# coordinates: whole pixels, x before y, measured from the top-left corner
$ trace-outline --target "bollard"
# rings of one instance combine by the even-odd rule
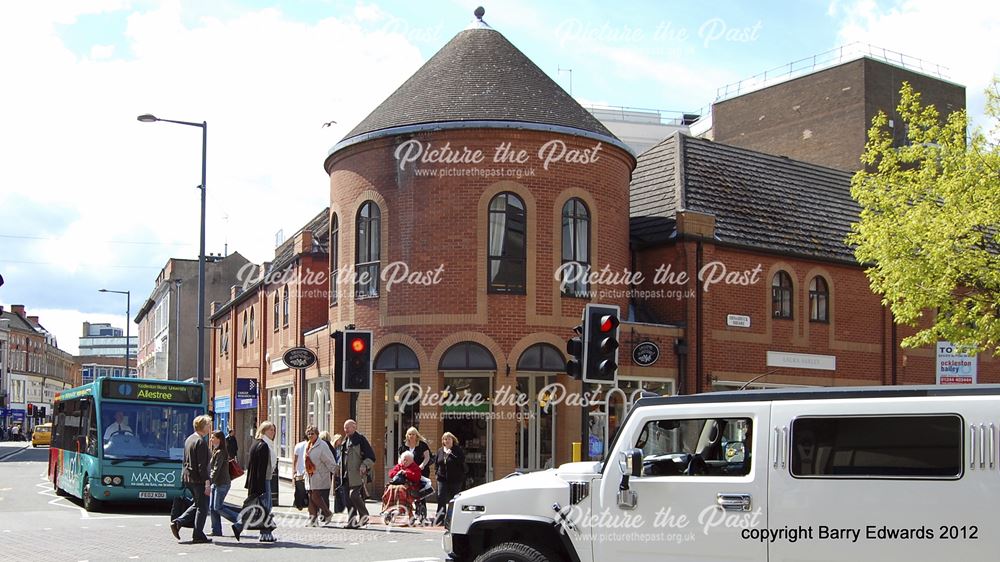
[[[572,462],[580,462],[582,457],[582,442],[572,442]]]

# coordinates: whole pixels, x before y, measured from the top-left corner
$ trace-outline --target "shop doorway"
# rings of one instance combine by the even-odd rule
[[[492,442],[493,438],[492,407],[492,375],[467,374],[459,376],[448,376],[444,377],[446,397],[442,411],[444,431],[454,434],[465,451],[465,459],[467,467],[466,489],[492,481],[493,477]],[[483,397],[481,401],[475,399],[476,395]]]
[[[518,394],[525,396],[526,403],[518,408],[516,445],[517,451],[517,471],[528,472],[552,468],[554,460],[555,424],[555,406],[549,403],[550,396],[545,387],[556,382],[555,376],[544,374],[529,374],[516,377]]]
[[[419,373],[386,373],[385,409],[386,420],[384,457],[385,461],[385,481],[388,481],[388,473],[396,462],[396,451],[401,444],[409,427],[418,427],[420,406],[415,400],[407,400],[407,396],[415,396],[410,392],[416,392],[419,387]]]

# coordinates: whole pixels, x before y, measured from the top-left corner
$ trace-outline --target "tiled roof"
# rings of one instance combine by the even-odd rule
[[[631,186],[631,228],[633,237],[641,244],[662,243],[674,236],[674,219],[679,208],[715,216],[716,221],[716,237],[720,242],[788,254],[856,263],[852,249],[845,243],[851,224],[859,219],[860,208],[850,195],[850,173],[701,139],[676,134],[640,156]]]
[[[32,326],[30,322],[23,318],[18,314],[5,309],[0,316],[3,319],[9,320],[9,328],[14,329],[31,332],[38,332],[35,327]]]
[[[462,121],[502,121],[565,126],[613,138],[613,134],[500,33],[481,22],[459,33],[348,134],[344,140],[381,130],[410,125]]]

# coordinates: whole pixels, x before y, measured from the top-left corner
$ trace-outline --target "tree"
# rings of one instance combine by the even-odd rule
[[[897,110],[905,126],[907,143],[894,143],[887,116],[881,112],[873,119],[862,161],[866,167],[852,178],[852,195],[861,205],[860,221],[854,224],[847,243],[855,245],[855,257],[865,266],[872,290],[881,295],[899,323],[916,327],[923,318],[931,325],[902,340],[903,347],[918,347],[944,340],[979,351],[990,349],[1000,356],[1000,167],[1000,148],[978,129],[967,135],[967,112],[955,111],[942,120],[934,105],[922,105],[920,95],[904,82]],[[993,123],[993,139],[1000,137],[1000,82],[995,78],[986,93],[986,114]]]

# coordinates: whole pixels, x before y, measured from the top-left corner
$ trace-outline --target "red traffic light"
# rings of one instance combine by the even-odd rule
[[[607,333],[613,331],[619,324],[617,317],[613,315],[606,315],[601,318],[600,325],[600,331],[603,333]]]
[[[356,353],[360,353],[364,351],[366,347],[366,342],[361,338],[356,338],[351,341],[350,346],[351,350]]]

